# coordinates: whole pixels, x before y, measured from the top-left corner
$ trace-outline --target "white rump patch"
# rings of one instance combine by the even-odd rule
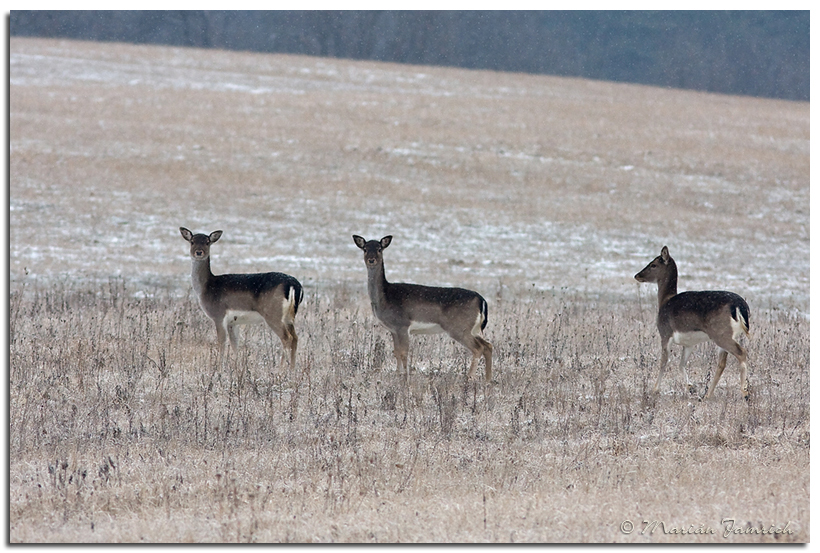
[[[238,325],[259,324],[265,322],[264,318],[257,312],[253,311],[227,310],[224,321],[225,326],[232,324],[233,325]]]
[[[693,332],[674,332],[672,338],[673,343],[687,347],[691,347],[709,340],[708,334],[700,331],[695,331]]]
[[[292,287],[290,290],[289,296],[285,297],[282,303],[282,322],[283,326],[286,326],[293,321],[290,316],[291,306],[295,300],[295,289]]]
[[[409,333],[414,335],[421,334],[435,334],[444,332],[444,329],[440,325],[433,323],[428,323],[412,321],[409,328]]]
[[[477,316],[476,321],[471,331],[472,336],[477,336],[481,335],[482,331],[482,330],[481,326],[483,317],[481,312],[479,312]]]
[[[733,337],[735,341],[740,337],[746,332],[742,314],[738,310],[737,315],[740,320],[736,320],[730,317],[730,324],[732,329]]]

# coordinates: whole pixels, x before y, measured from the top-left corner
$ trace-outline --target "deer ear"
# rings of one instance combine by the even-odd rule
[[[213,243],[219,240],[219,239],[223,233],[223,231],[222,230],[218,230],[213,232],[209,235],[209,243]]]
[[[353,237],[354,242],[360,249],[364,250],[366,241],[365,240],[365,239],[360,236],[356,235],[351,236]]]
[[[380,242],[383,249],[388,247],[392,241],[392,235],[388,235],[388,236],[383,237]]]
[[[668,248],[664,246],[661,251],[661,256],[665,264],[666,263],[667,263],[670,257],[669,255]]]
[[[188,229],[184,227],[179,227],[180,232],[182,236],[186,241],[191,242],[193,237],[192,232]]]

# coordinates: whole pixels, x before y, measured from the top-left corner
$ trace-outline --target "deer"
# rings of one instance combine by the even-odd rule
[[[690,393],[695,393],[695,386],[690,382],[685,366],[694,346],[710,340],[720,348],[718,366],[704,397],[710,399],[724,371],[729,352],[738,360],[741,369],[740,382],[742,397],[748,401],[749,397],[747,377],[747,351],[736,341],[743,335],[749,336],[749,307],[742,297],[732,292],[724,291],[697,291],[677,292],[677,266],[665,245],[659,255],[634,277],[640,283],[658,283],[658,307],[657,324],[662,346],[659,372],[653,393],[658,393],[662,374],[667,363],[672,344],[683,345],[680,366]]]
[[[406,371],[408,382],[410,375],[408,360],[410,335],[445,333],[468,349],[473,355],[467,378],[472,378],[476,370],[478,360],[483,356],[485,363],[485,380],[490,383],[492,376],[492,345],[481,335],[488,322],[488,306],[486,301],[479,293],[461,288],[424,286],[416,284],[387,282],[385,274],[383,252],[392,242],[392,236],[388,235],[379,240],[366,241],[362,236],[353,235],[354,242],[364,253],[364,261],[368,275],[368,292],[374,316],[392,335],[398,372]]]
[[[181,235],[190,245],[190,254],[192,261],[192,286],[206,315],[216,324],[217,343],[221,355],[224,351],[227,337],[232,347],[237,352],[237,326],[242,325],[266,323],[280,339],[284,348],[281,361],[284,365],[286,351],[290,353],[289,359],[291,371],[294,369],[298,339],[294,325],[294,320],[303,297],[303,289],[298,280],[287,274],[276,272],[245,274],[228,274],[214,275],[211,270],[210,259],[210,246],[219,240],[224,231],[218,230],[208,234],[194,234],[185,227],[179,227]]]

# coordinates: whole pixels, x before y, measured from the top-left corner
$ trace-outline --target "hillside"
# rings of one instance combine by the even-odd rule
[[[154,285],[180,286],[188,262],[176,228],[182,224],[197,231],[226,230],[217,266],[243,272],[281,265],[313,282],[363,280],[351,234],[396,236],[389,272],[413,280],[432,274],[450,284],[467,275],[480,288],[578,288],[634,296],[633,274],[666,243],[681,262],[687,289],[740,285],[755,302],[791,300],[807,311],[809,292],[809,104],[718,95],[550,77],[218,51],[25,39],[12,39],[10,67],[11,279],[65,275],[100,280],[116,274]]]

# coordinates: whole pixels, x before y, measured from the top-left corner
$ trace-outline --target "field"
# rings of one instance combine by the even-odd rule
[[[551,77],[303,57],[146,46],[14,38],[10,40],[9,477],[10,542],[810,542],[809,104]],[[750,401],[741,400],[737,363],[731,359],[712,400],[686,392],[675,349],[658,395],[651,394],[659,357],[656,288],[632,279],[665,245],[679,265],[679,290],[729,289],[745,297],[751,308]],[[493,383],[466,379],[467,351],[442,335],[412,338],[410,382],[396,373],[389,334],[374,321],[366,291],[366,269],[350,235],[395,237],[384,255],[388,280],[473,288],[491,303],[486,338],[495,346]],[[281,343],[263,326],[242,330],[239,350],[220,363],[213,328],[190,289],[190,259],[178,226],[198,232],[225,231],[212,250],[214,272],[284,271],[299,278],[307,292],[295,323],[300,340],[296,371],[280,365]],[[718,358],[714,347],[703,345],[690,357],[688,369],[702,396]]]

